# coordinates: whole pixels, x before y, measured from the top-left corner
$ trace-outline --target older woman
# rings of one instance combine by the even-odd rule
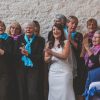
[[[94,69],[98,67],[100,67],[100,30],[99,30],[95,32],[92,39],[92,41],[93,45],[90,49],[88,44],[89,43],[85,44],[84,45],[86,52],[84,57],[85,61],[85,65],[86,65],[88,70]]]
[[[18,66],[17,70],[18,74],[17,72],[19,86],[20,94],[20,99],[18,100],[40,100],[41,96],[41,87],[40,70],[42,68],[39,68],[43,66],[41,66],[43,59],[43,54],[44,44],[45,44],[44,40],[34,34],[34,30],[35,26],[33,22],[29,22],[24,24],[24,30],[25,34],[22,35],[18,38],[17,43],[19,43],[15,46],[17,46],[16,54],[17,62],[17,66]]]
[[[86,95],[85,96],[89,94],[86,93],[89,88],[89,86],[91,82],[95,82],[100,80],[99,71],[95,72],[95,74],[91,74],[91,79],[89,75],[89,74],[100,68],[100,30],[99,30],[95,32],[93,36],[92,41],[93,46],[90,48],[89,49],[89,44],[87,43],[88,44],[84,43],[84,47],[86,51],[84,58],[86,67],[87,67],[87,72],[89,73],[88,76],[86,83],[86,87],[85,92]]]

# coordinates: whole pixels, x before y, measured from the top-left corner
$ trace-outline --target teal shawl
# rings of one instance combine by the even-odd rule
[[[0,39],[2,39],[6,40],[9,36],[7,33],[3,33],[1,34],[0,35]]]
[[[32,43],[35,39],[35,35],[32,36],[32,38],[28,38],[27,34],[26,36],[25,34],[24,38],[26,42],[25,49],[26,50],[28,51],[28,54],[31,54],[31,45]],[[25,67],[29,67],[32,68],[33,67],[33,63],[29,57],[25,55],[23,55],[22,58],[23,64],[24,62]]]

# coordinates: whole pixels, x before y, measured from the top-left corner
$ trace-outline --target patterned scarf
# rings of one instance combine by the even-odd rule
[[[0,39],[2,39],[6,40],[9,36],[7,33],[3,33],[1,34],[0,35]]]
[[[10,36],[15,40],[17,40],[19,36],[20,36],[22,35],[17,35],[15,36]]]
[[[88,64],[88,67],[91,68],[94,64],[89,58],[88,53],[86,53],[84,57],[85,61],[85,64]],[[96,46],[94,46],[90,48],[91,52],[93,52],[94,55],[97,55],[100,50],[100,44]]]
[[[25,49],[26,50],[27,50],[30,55],[31,53],[31,45],[34,40],[35,40],[35,36],[33,34],[32,38],[29,39],[27,35],[25,35],[24,38],[26,42]],[[32,68],[33,67],[33,63],[29,57],[25,55],[22,56],[22,61],[23,61],[25,66]]]

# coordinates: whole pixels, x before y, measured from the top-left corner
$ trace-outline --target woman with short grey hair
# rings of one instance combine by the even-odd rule
[[[41,71],[40,68],[41,70],[43,66],[41,66],[43,61],[43,51],[45,43],[45,41],[39,37],[34,34],[34,31],[35,27],[33,22],[29,22],[24,24],[24,34],[22,35],[18,38],[16,47],[17,47],[16,53],[17,65],[16,63],[17,67],[17,73],[19,89],[19,96],[20,96],[19,100],[43,100],[43,94],[42,96],[43,90],[40,90],[43,88],[41,88],[43,84],[42,85],[41,74],[40,76]]]

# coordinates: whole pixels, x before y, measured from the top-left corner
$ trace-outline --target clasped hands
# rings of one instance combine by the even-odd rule
[[[44,50],[47,54],[52,56],[53,55],[53,51],[51,49],[47,48],[44,49]]]
[[[25,48],[21,47],[18,49],[20,49],[22,54],[28,56],[29,53],[28,52]]]

